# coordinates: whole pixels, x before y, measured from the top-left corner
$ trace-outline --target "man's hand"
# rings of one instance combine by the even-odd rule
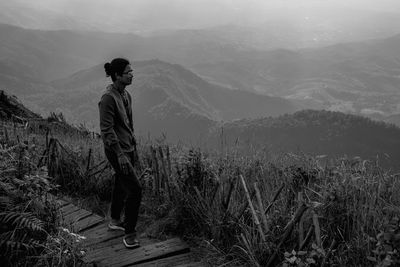
[[[124,154],[122,154],[118,156],[118,160],[120,167],[121,171],[124,175],[128,175],[133,173],[134,171],[133,167],[130,161],[126,155]]]

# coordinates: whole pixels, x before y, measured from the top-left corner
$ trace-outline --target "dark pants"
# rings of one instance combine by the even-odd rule
[[[128,175],[122,174],[118,161],[117,155],[113,152],[109,150],[105,150],[106,157],[112,166],[115,172],[114,183],[111,206],[111,218],[114,219],[119,220],[123,208],[125,207],[125,234],[129,234],[135,232],[135,228],[137,223],[140,204],[141,204],[142,194],[142,189],[137,176],[135,173]],[[134,152],[124,153],[130,160],[133,167],[135,163],[134,156]]]

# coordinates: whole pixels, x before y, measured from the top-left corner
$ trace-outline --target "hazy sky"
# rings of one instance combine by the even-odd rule
[[[256,23],[278,18],[290,19],[297,16],[311,16],[315,14],[320,15],[326,13],[330,15],[335,14],[332,10],[345,8],[357,10],[367,10],[396,13],[400,13],[400,0],[34,0],[12,0],[7,2],[1,0],[0,7],[4,4],[11,5],[21,5],[58,13],[61,16],[65,14],[73,17],[77,17],[90,23],[102,23],[111,25],[122,21],[136,23],[144,29],[177,27],[202,27],[226,24],[237,24]],[[342,13],[336,12],[338,17]]]
[[[16,2],[25,2],[29,4],[44,6],[61,10],[79,9],[82,8],[88,11],[92,8],[95,10],[100,9],[111,12],[114,9],[129,11],[130,8],[135,8],[141,11],[155,11],[157,8],[161,13],[173,9],[180,8],[188,10],[196,10],[200,12],[207,10],[217,9],[221,11],[225,9],[226,12],[232,12],[233,10],[264,9],[280,7],[280,8],[307,7],[319,7],[323,6],[328,7],[332,6],[343,7],[363,8],[375,10],[392,11],[400,11],[400,1],[396,0],[37,0],[33,1],[29,0],[12,0]]]

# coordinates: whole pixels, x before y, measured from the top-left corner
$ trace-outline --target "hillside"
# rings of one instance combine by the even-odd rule
[[[372,266],[371,262],[400,265],[398,209],[400,205],[400,190],[399,175],[383,169],[373,161],[352,158],[327,161],[299,153],[291,153],[272,159],[265,150],[248,157],[241,153],[229,153],[211,154],[184,144],[168,145],[159,140],[139,139],[139,163],[136,171],[146,170],[140,175],[144,190],[136,231],[142,247],[133,251],[125,249],[121,241],[124,231],[109,231],[103,216],[107,214],[112,196],[110,189],[114,175],[108,166],[100,139],[81,135],[73,135],[63,129],[53,132],[49,141],[46,135],[31,131],[25,127],[15,127],[13,133],[2,139],[0,204],[2,208],[0,219],[3,223],[0,232],[2,236],[0,262],[2,266],[71,266],[103,263],[107,265],[136,262],[148,265],[176,265],[177,260],[187,263],[198,259],[196,266],[230,265],[234,261],[237,266],[271,266],[288,264],[296,257],[300,263],[313,262],[317,265],[340,266]],[[320,119],[326,119],[333,129],[342,130],[340,124],[349,128],[358,121],[343,114],[301,112],[273,121],[267,125],[296,129],[309,125],[320,125]],[[173,242],[168,242],[173,235],[188,240],[195,253],[179,256],[189,251],[188,246],[175,238]],[[301,252],[297,253],[298,239],[302,239]],[[203,247],[212,238],[212,247]],[[254,191],[257,199],[251,197]],[[240,233],[240,240],[234,233]],[[251,253],[255,257],[245,257]]]
[[[306,49],[295,51],[283,49],[265,52],[253,52],[243,53],[228,61],[209,64],[198,64],[191,69],[207,80],[233,88],[283,97],[295,101],[306,108],[327,109],[365,115],[373,113],[382,113],[386,116],[400,113],[398,106],[400,99],[399,87],[400,81],[400,64],[397,59],[400,52],[400,35],[385,39],[336,45],[317,49]]]
[[[1,90],[0,91],[0,120],[7,120],[18,119],[16,120],[22,119],[37,118],[41,118],[41,116],[33,112],[24,106],[15,96],[11,96],[6,93],[5,91]]]
[[[159,86],[146,84],[134,89],[134,121],[137,135],[158,137],[164,133],[169,141],[182,141],[209,148],[213,150],[221,148],[221,141],[226,148],[237,147],[244,153],[265,149],[272,154],[283,152],[301,152],[332,157],[341,157],[345,155],[352,157],[357,156],[374,161],[378,160],[381,166],[397,170],[400,156],[400,129],[393,125],[375,121],[367,118],[338,112],[309,110],[299,111],[293,114],[288,114],[277,117],[267,117],[256,119],[244,119],[227,122],[217,122],[195,111],[166,92]],[[64,99],[64,104],[71,100],[80,101],[70,107],[77,107],[74,111],[84,116],[97,116],[93,120],[98,120],[97,115],[97,98],[93,98],[95,92],[89,92],[85,97],[77,96],[67,99],[70,94],[74,95],[74,91],[69,90],[56,101],[53,105],[60,105]],[[140,62],[135,65],[140,66],[141,64],[154,67],[154,62]],[[87,104],[88,99],[93,102],[92,106]],[[28,110],[22,106],[21,110]],[[157,64],[166,64],[161,61]]]
[[[400,157],[400,129],[396,126],[358,116],[344,114],[339,112],[308,110],[303,110],[290,115],[286,115],[275,118],[267,118],[251,120],[240,120],[222,124],[212,130],[210,134],[209,146],[217,146],[221,141],[221,131],[223,131],[223,139],[227,147],[234,145],[241,147],[245,151],[251,151],[251,148],[263,148],[272,153],[289,151],[310,153],[315,155],[342,156],[346,155],[350,157],[358,156],[365,159],[376,160],[383,166],[398,170],[398,161]]]

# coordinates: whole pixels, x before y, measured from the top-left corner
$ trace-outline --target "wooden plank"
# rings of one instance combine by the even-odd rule
[[[63,199],[52,194],[48,194],[46,195],[48,199],[55,201],[60,207],[66,206],[67,205],[71,203]]]
[[[62,213],[71,209],[72,208],[77,207],[71,203],[69,203],[69,204],[61,208],[60,211]]]
[[[74,208],[72,208],[66,212],[62,214],[64,219],[69,216],[69,215],[73,213],[78,212],[81,210],[79,207],[77,207],[73,209]]]
[[[123,237],[124,236],[123,232],[118,234],[110,236],[109,239],[107,239],[101,242],[93,243],[87,246],[88,251],[86,252],[91,253],[92,250],[93,252],[97,250],[107,248],[105,247],[115,246],[122,243]]]
[[[99,244],[111,240],[115,238],[120,238],[124,235],[124,231],[118,230],[109,230],[108,226],[107,225],[108,221],[107,223],[103,223],[97,226],[82,232],[80,234],[86,237],[85,244],[87,246],[99,246]],[[122,242],[121,240],[118,241]]]
[[[106,266],[126,266],[143,263],[168,257],[189,252],[190,248],[183,241],[178,238],[174,238],[165,241],[145,246],[143,246],[133,250],[125,248],[122,242],[116,245],[96,250],[89,252],[85,258],[85,261],[90,262],[94,262],[99,263]]]
[[[103,222],[104,222],[104,218],[97,215],[92,215],[90,216],[85,218],[77,222],[73,225],[74,230],[78,232],[80,232],[96,226]]]
[[[63,200],[57,200],[56,203],[61,207],[63,207],[71,203],[68,202]]]
[[[70,203],[62,199],[60,199],[54,198],[54,199],[58,206],[59,205],[61,207],[65,206],[69,204],[70,204]]]
[[[74,219],[76,220],[78,218],[82,219],[83,217],[87,217],[89,215],[93,215],[93,213],[83,209],[79,209],[75,211],[64,216],[64,220],[65,219],[69,220]]]
[[[92,251],[93,251],[106,248],[106,247],[115,246],[122,243],[123,241],[123,235],[121,236],[115,236],[106,241],[98,243],[93,244],[93,243],[89,246],[87,246],[88,250],[89,255],[91,250]],[[150,239],[145,237],[143,237],[139,238],[139,239],[141,246],[145,246],[153,244],[158,242],[160,241]]]
[[[69,214],[74,212],[80,209],[80,208],[72,204],[70,204],[60,209],[61,212],[63,216],[64,217]]]
[[[80,209],[76,211],[65,216],[64,217],[64,222],[67,224],[72,224],[78,222],[78,221],[83,219],[93,214],[93,213],[86,210]]]
[[[181,240],[177,237],[175,243],[168,240],[164,242],[171,242],[164,245],[156,245],[162,243],[158,243],[146,246],[150,248],[142,254],[142,258],[134,256],[134,257],[128,255],[127,257],[118,257],[113,259],[111,258],[106,260],[105,263],[107,264],[111,263],[110,266],[128,266],[134,264],[136,265],[159,259],[173,256],[190,252],[190,248]]]
[[[195,262],[193,255],[190,253],[186,253],[184,254],[178,255],[161,259],[140,264],[140,267],[174,267],[179,266],[184,267],[182,266],[192,267],[196,267],[205,266],[199,262]]]

